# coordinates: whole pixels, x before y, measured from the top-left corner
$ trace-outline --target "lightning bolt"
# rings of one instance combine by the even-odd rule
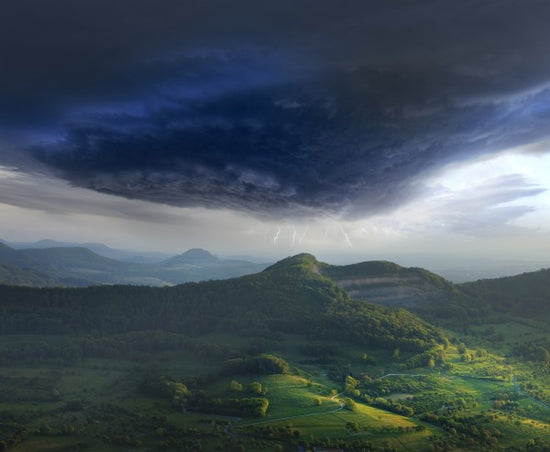
[[[295,247],[296,237],[296,228],[293,226],[292,228],[293,230],[291,242],[291,248],[293,248]]]
[[[301,244],[305,237],[308,231],[309,225],[306,225],[304,230],[300,238],[299,237],[299,242],[297,243]]]
[[[279,226],[278,229],[273,239],[273,245],[276,246],[277,240],[280,234],[281,230],[281,229]]]
[[[349,247],[352,248],[353,246],[350,240],[348,235],[344,230],[342,226],[340,226],[340,229]]]

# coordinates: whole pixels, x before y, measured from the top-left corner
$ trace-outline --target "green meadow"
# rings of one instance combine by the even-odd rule
[[[466,363],[464,354],[476,354],[476,350],[468,348],[459,353],[457,345],[448,345],[443,363],[434,367],[402,368],[409,358],[406,353],[396,358],[392,352],[317,341],[313,343],[290,334],[279,337],[280,348],[273,344],[263,352],[288,359],[289,370],[279,373],[226,373],[223,362],[184,351],[135,354],[128,359],[83,359],[70,365],[58,363],[3,365],[0,374],[2,384],[0,416],[3,436],[8,438],[24,425],[23,439],[6,445],[5,450],[57,452],[79,450],[99,451],[128,450],[294,450],[318,447],[342,447],[346,450],[409,450],[466,449],[474,443],[479,450],[526,450],[527,445],[547,444],[550,437],[550,411],[542,400],[534,399],[522,385],[532,371],[529,366],[488,352]],[[182,381],[192,392],[203,391],[213,400],[249,398],[252,387],[270,402],[264,416],[248,416],[241,413],[223,414],[211,410],[178,405],[168,396],[148,393],[142,389],[143,378],[151,373],[170,376],[175,382]],[[336,352],[325,356],[326,363],[314,365],[305,350],[324,346]],[[238,355],[241,347],[250,347],[250,341],[235,341],[228,337],[225,343],[231,346],[230,354]],[[538,394],[547,397],[548,382],[542,378]],[[357,385],[351,388],[345,374],[352,376]],[[206,342],[225,339],[218,336],[203,338]],[[411,408],[414,412],[398,413],[402,406]]]

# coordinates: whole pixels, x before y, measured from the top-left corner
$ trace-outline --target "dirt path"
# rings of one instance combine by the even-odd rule
[[[294,419],[299,418],[324,415],[335,413],[342,410],[344,408],[344,404],[340,402],[340,406],[337,408],[329,411],[323,412],[307,413],[299,415],[296,415],[266,420],[248,424],[239,425],[239,427],[246,427],[258,425],[266,423],[281,421]]]
[[[517,378],[515,374],[513,377],[513,384],[515,388],[518,393],[527,397],[538,404],[543,406],[548,409],[550,409],[550,405],[549,405],[542,401],[533,397],[529,394],[521,389],[521,388],[517,382]]]
[[[404,376],[417,377],[421,377],[426,375],[422,374],[418,374],[400,373],[389,373],[378,378],[379,380],[387,377],[396,376]]]

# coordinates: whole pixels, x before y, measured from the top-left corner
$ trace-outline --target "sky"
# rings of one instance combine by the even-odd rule
[[[442,258],[545,260],[550,254],[550,8],[547,0],[393,0],[330,1],[320,0],[266,1],[174,0],[2,0],[0,10],[0,238],[11,241],[56,240],[106,243],[113,247],[178,253],[197,246],[222,254],[249,254],[278,257],[304,252],[350,260],[421,254]]]

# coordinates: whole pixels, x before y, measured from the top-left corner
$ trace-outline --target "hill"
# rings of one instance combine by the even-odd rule
[[[514,276],[492,279],[485,279],[458,285],[460,289],[469,295],[477,302],[499,313],[505,313],[525,317],[550,319],[550,269],[542,269],[535,272],[529,272]]]
[[[20,253],[30,258],[35,262],[39,262],[54,269],[80,271],[86,272],[90,270],[103,271],[114,271],[125,268],[125,264],[119,261],[101,256],[86,248],[80,247],[60,247],[58,248],[30,249],[20,250]]]
[[[446,303],[458,294],[454,285],[441,277],[424,269],[414,267],[406,268],[394,263],[385,261],[367,261],[360,263],[342,266],[329,265],[325,264],[320,267],[320,272],[332,280],[340,287],[344,289],[354,298],[388,306],[401,306],[409,308],[414,308],[433,303]]]
[[[463,329],[473,324],[481,324],[486,322],[497,314],[515,315],[521,318],[532,317],[535,313],[544,316],[548,313],[545,295],[549,292],[549,280],[547,271],[530,273],[513,277],[485,280],[472,283],[454,284],[437,275],[422,268],[412,267],[406,268],[389,261],[368,261],[352,265],[338,266],[323,264],[319,267],[319,271],[349,293],[353,298],[387,306],[401,306],[416,314],[428,322],[441,326]]]
[[[14,249],[33,249],[56,248],[86,248],[101,256],[121,261],[135,263],[157,263],[167,259],[170,256],[165,253],[159,252],[132,251],[134,250],[116,249],[112,248],[102,243],[87,242],[83,243],[58,241],[50,239],[44,239],[34,242],[9,242],[0,239],[0,243],[7,245]]]
[[[22,267],[28,267],[40,265],[40,262],[33,259],[29,256],[2,243],[0,243],[0,264],[10,265],[14,265]]]
[[[208,251],[198,248],[190,249],[184,253],[173,257],[169,259],[162,262],[162,266],[166,268],[171,268],[176,267],[179,265],[199,265],[207,263],[210,264],[214,263],[216,264],[220,262],[220,260]]]
[[[62,286],[73,286],[77,287],[101,284],[127,284],[160,286],[178,284],[183,282],[231,278],[262,271],[267,265],[237,260],[220,260],[207,251],[199,249],[193,249],[163,262],[146,264],[125,262],[103,256],[83,247],[64,247],[26,249],[14,249],[0,242],[0,265],[14,266],[31,269],[43,275]],[[45,285],[34,278],[27,278],[28,285],[41,286]]]
[[[321,265],[311,255],[299,255],[280,262],[258,274],[222,281],[183,284],[175,287],[145,288],[126,286],[108,286],[67,289],[40,289],[5,287],[0,288],[4,321],[0,329],[2,333],[42,332],[46,334],[53,332],[87,334],[94,331],[112,334],[141,330],[161,330],[202,335],[217,331],[244,334],[258,334],[268,337],[277,332],[293,332],[310,337],[332,338],[391,348],[400,347],[404,350],[421,351],[445,340],[441,332],[407,311],[390,309],[351,299],[348,294],[317,272],[316,268]]]
[[[0,265],[0,285],[28,286],[39,287],[49,287],[62,285],[61,281],[31,269],[19,267],[14,265]]]
[[[430,450],[543,450],[547,445],[550,380],[546,370],[550,359],[546,347],[528,344],[516,353],[524,363],[492,354],[476,337],[446,338],[442,331],[404,309],[377,305],[353,298],[327,276],[343,282],[366,275],[370,278],[398,277],[415,284],[424,276],[430,282],[431,275],[385,262],[366,263],[338,268],[317,261],[313,255],[301,254],[278,262],[259,273],[223,281],[188,283],[172,287],[100,286],[81,288],[35,288],[0,286],[0,372],[2,413],[0,427],[0,447],[31,451],[218,450],[404,450],[415,452]],[[430,285],[448,284],[436,278]]]
[[[194,248],[173,257],[162,262],[155,268],[149,269],[153,275],[158,275],[167,282],[174,283],[192,281],[223,279],[238,277],[243,275],[256,273],[264,270],[267,264],[255,263],[243,260],[230,259],[230,260],[220,259],[204,249]],[[182,279],[182,275],[185,275],[185,279]]]

